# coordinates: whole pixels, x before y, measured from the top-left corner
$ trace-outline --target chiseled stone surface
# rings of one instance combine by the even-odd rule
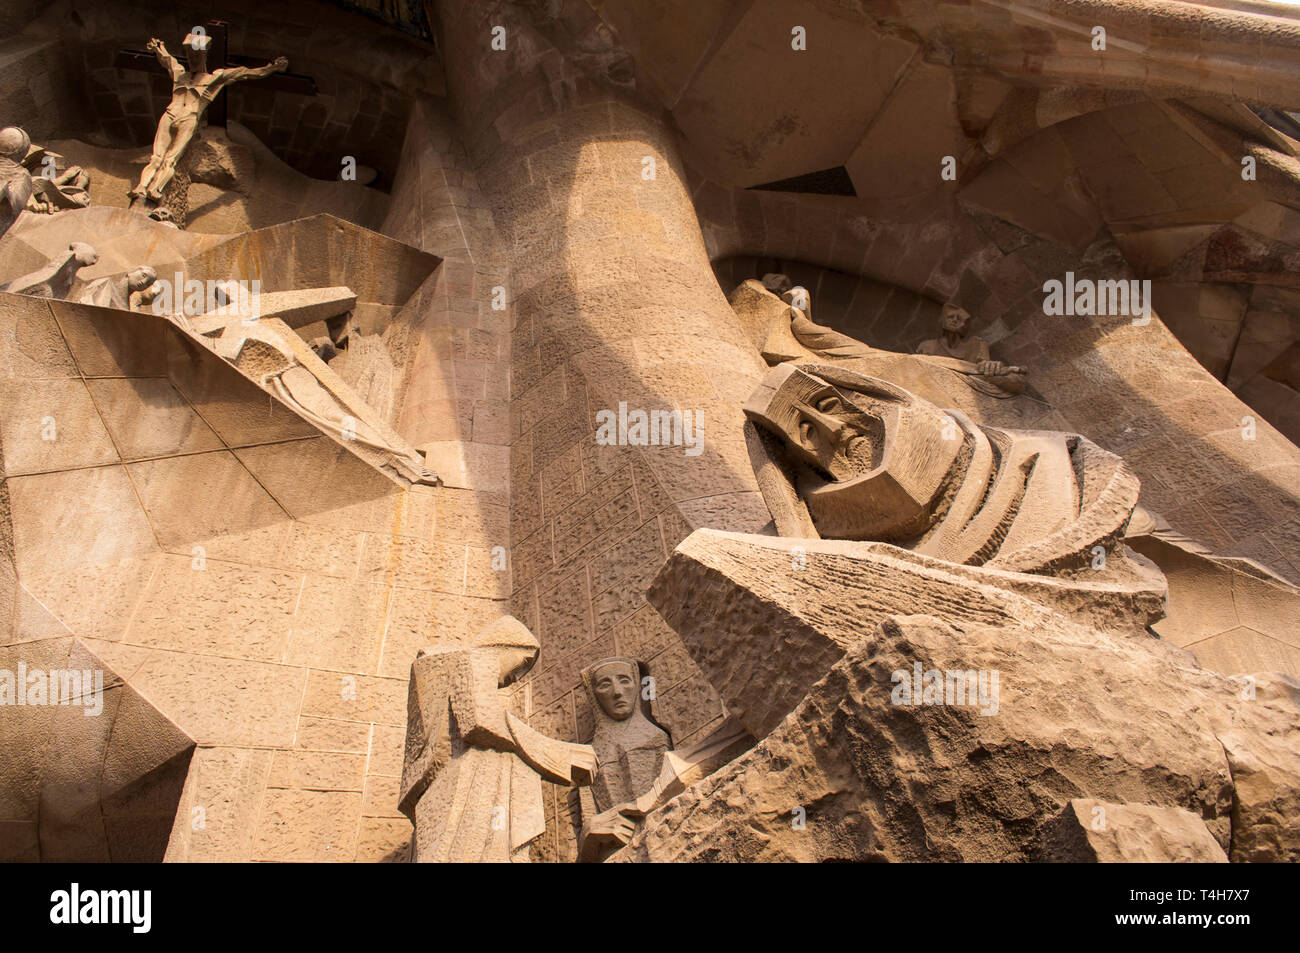
[[[730,713],[760,739],[774,728],[865,630],[896,614],[908,614],[920,609],[963,630],[972,626],[1049,625],[1058,612],[1147,641],[1144,627],[1163,613],[1164,581],[1150,577],[1120,584],[1087,579],[1061,579],[963,566],[914,554],[887,544],[735,534],[700,529],[679,545],[652,585],[649,598],[720,693]]]
[[[1293,681],[1243,699],[1242,681],[1202,670],[1182,651],[1160,641],[1106,633],[1057,617],[1051,625],[972,625],[961,631],[933,617],[889,617],[873,632],[857,639],[789,715],[753,749],[654,813],[620,860],[1025,860],[1033,858],[1061,810],[1077,799],[1181,809],[1204,822],[1220,850],[1232,849],[1233,860],[1287,860],[1300,848],[1293,815],[1284,805],[1296,795],[1300,762],[1289,740],[1298,710]],[[999,672],[994,705],[896,703],[900,671],[908,680],[916,667],[941,671]],[[1241,773],[1235,763],[1252,762],[1255,773]],[[1235,756],[1226,751],[1234,742],[1243,747]]]
[[[221,93],[183,163],[182,229],[127,208],[173,87],[155,61],[120,69],[154,35],[175,49],[193,25],[163,0],[103,0],[92,15],[64,1],[0,9],[0,115],[54,152],[56,177],[88,173],[89,207],[12,217],[32,158],[0,156],[0,285],[92,244],[65,301],[0,292],[0,653],[16,662],[87,652],[151,707],[117,711],[130,734],[193,739],[162,846],[157,802],[137,824],[111,795],[78,803],[48,852],[192,860],[393,862],[412,859],[410,821],[398,810],[411,662],[432,643],[457,651],[506,613],[537,635],[541,662],[501,702],[524,726],[565,743],[591,739],[599,720],[582,673],[603,658],[634,659],[654,687],[653,716],[681,753],[743,724],[759,744],[661,810],[621,856],[1033,858],[1055,817],[1076,853],[1126,857],[1213,856],[1207,835],[1234,861],[1295,859],[1294,687],[1300,547],[1300,289],[1300,140],[1292,119],[1300,19],[1244,1],[1087,0],[1061,7],[911,0],[872,5],[696,0],[390,4],[369,18],[347,4],[226,2],[229,53],[258,66],[287,56],[293,75],[251,79]],[[791,536],[791,499],[753,466],[744,407],[765,373],[770,316],[743,291],[773,272],[812,294],[806,340],[850,340],[887,357],[857,370],[966,415],[977,430],[1078,434],[1096,454],[1040,456],[1028,481],[1067,486],[1087,505],[1100,460],[1141,481],[1138,503],[1160,531],[1123,526],[1138,490],[1113,501],[1097,539],[1070,538],[1068,566],[1034,544],[1059,536],[1060,496],[1028,493],[974,552]],[[348,450],[344,414],[322,428],[272,396],[253,348],[237,369],[145,307],[110,307],[145,266],[161,281],[259,281],[266,294],[318,303],[277,324],[280,345],[346,391],[368,426],[442,476],[442,486],[410,485]],[[46,787],[89,783],[93,758],[75,758],[62,776],[45,761],[40,711],[1,712],[0,846],[25,859],[47,850],[36,814]],[[1005,665],[1001,714],[880,707],[887,665],[912,662],[921,647],[958,665]],[[971,357],[1025,369],[1006,393],[990,395],[918,356],[945,306],[970,314]],[[1151,316],[1045,314],[1044,283],[1066,277],[1152,282]],[[580,823],[568,786],[546,780],[519,820],[533,860],[576,860]],[[677,410],[685,426],[664,442],[639,439],[636,418]],[[908,636],[862,636],[918,612],[938,621],[901,623]],[[1119,822],[1142,817],[1162,835],[1133,841]],[[1114,838],[1085,825],[1093,806],[1111,810]],[[1054,744],[1074,767],[1068,780],[1048,766]],[[1093,23],[1108,24],[1110,47],[1089,49]],[[796,792],[808,826],[789,828]]]
[[[1080,798],[1069,801],[1054,824],[1049,825],[1037,850],[1036,860],[1058,862],[1142,863],[1228,863],[1228,858],[1201,818],[1185,809],[1131,804],[1109,804],[1093,799]]]
[[[0,860],[9,861],[158,862],[165,856],[196,743],[86,642],[67,636],[0,648],[0,665],[8,676],[24,674],[25,704],[15,705],[16,679],[0,686],[6,717],[0,721],[0,741],[6,785],[3,802],[7,824],[0,839]],[[34,704],[33,687],[42,684],[46,702]],[[47,701],[57,691],[61,701]]]

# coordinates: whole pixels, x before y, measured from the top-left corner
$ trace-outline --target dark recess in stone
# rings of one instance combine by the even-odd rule
[[[331,0],[335,5],[364,15],[409,35],[431,42],[433,38],[431,27],[423,4],[417,0]]]
[[[1250,107],[1261,119],[1275,129],[1293,139],[1300,140],[1300,114],[1279,110],[1269,107]]]
[[[844,166],[839,166],[754,186],[750,190],[760,190],[833,195],[857,196],[851,179]]]

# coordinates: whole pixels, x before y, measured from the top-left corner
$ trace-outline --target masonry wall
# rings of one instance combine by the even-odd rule
[[[660,119],[580,73],[505,5],[451,3],[439,9],[440,45],[446,56],[451,99],[478,179],[490,198],[503,257],[511,266],[505,286],[510,318],[510,514],[513,608],[542,640],[541,660],[527,681],[535,726],[565,739],[586,739],[592,723],[578,674],[585,665],[616,652],[642,658],[656,681],[658,714],[678,745],[697,740],[721,723],[723,706],[671,631],[644,601],[644,590],[673,547],[698,524],[753,531],[769,521],[743,447],[740,405],[762,372],[710,270],[671,131]],[[686,456],[684,447],[598,446],[595,413],[622,403],[633,409],[681,409],[699,413],[705,445],[699,456]],[[542,856],[567,857],[564,805],[551,789],[552,837],[541,849]],[[495,53],[489,47],[492,25],[507,27],[507,50]]]

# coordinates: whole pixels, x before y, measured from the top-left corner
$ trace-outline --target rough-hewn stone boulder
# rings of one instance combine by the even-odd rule
[[[1055,862],[1226,862],[1228,858],[1201,818],[1183,809],[1127,804],[1111,804],[1091,799],[1074,799],[1046,826],[1034,859]]]
[[[1191,812],[1234,860],[1295,860],[1300,854],[1294,799],[1300,794],[1300,754],[1295,743],[1300,714],[1292,679],[1262,677],[1258,684],[1201,670],[1189,653],[1156,639],[1109,633],[1058,616],[1055,621],[957,627],[931,616],[890,617],[851,645],[795,709],[755,748],[655,812],[619,860],[786,860],[997,861],[1037,859],[1051,840],[1054,825],[1065,806],[1078,798]],[[984,697],[958,698],[950,673],[966,673]]]

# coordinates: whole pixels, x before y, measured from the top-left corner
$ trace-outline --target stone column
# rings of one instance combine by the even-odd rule
[[[586,701],[574,698],[580,668],[594,659],[620,653],[646,658],[657,683],[661,715],[681,747],[721,722],[722,706],[674,635],[644,601],[645,588],[672,548],[697,525],[755,532],[769,521],[744,448],[741,405],[765,369],[749,345],[712,272],[672,131],[659,111],[639,102],[624,71],[593,78],[586,5],[572,4],[542,28],[566,53],[541,34],[521,6],[446,0],[436,10],[448,89],[479,182],[490,201],[509,278],[502,290],[511,329],[511,540],[514,612],[539,634],[547,667],[531,675],[536,727],[564,737],[583,737],[591,726]],[[622,404],[627,412],[680,409],[699,425],[703,446],[598,446],[596,415],[604,409],[618,414]],[[564,42],[579,33],[585,38],[582,47]]]

